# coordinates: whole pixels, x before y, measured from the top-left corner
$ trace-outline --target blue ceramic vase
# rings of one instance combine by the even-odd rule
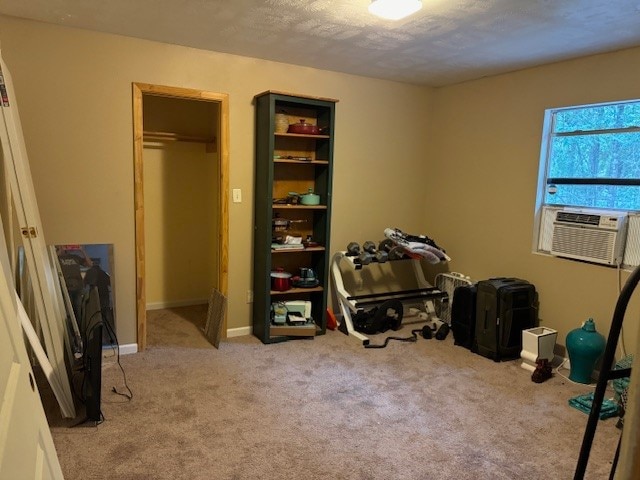
[[[571,331],[567,334],[566,341],[566,347],[568,352],[570,363],[570,372],[569,379],[578,383],[589,384],[596,364],[604,351],[606,343],[604,336],[597,332],[593,319],[589,318],[582,326]]]

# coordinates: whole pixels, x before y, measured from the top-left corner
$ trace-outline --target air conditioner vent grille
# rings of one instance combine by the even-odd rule
[[[592,225],[596,226],[599,225],[601,215],[572,212],[558,212],[555,220],[570,223],[574,223],[586,225]]]
[[[612,213],[607,214],[587,213],[563,210],[556,213],[556,220],[554,224],[550,254],[558,256],[597,263],[612,265],[621,264],[627,228],[627,215]]]
[[[613,258],[615,257],[614,252],[616,244],[616,234],[610,231],[584,228],[585,229],[578,229],[573,226],[567,226],[556,224],[554,229],[554,233],[552,243],[552,252],[560,256],[565,255],[575,258],[582,258],[594,261],[600,260],[604,263],[611,263]]]

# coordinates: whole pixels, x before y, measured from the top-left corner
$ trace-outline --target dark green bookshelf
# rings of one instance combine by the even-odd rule
[[[326,315],[329,274],[329,248],[332,190],[333,154],[335,131],[335,105],[338,100],[296,95],[282,92],[268,91],[256,95],[256,153],[254,223],[253,333],[265,344],[284,341],[296,337],[311,337],[326,333]],[[273,325],[271,321],[271,303],[290,300],[303,300],[312,302],[311,314],[314,324],[301,327],[289,325]],[[293,288],[284,292],[271,291],[271,272],[279,267],[294,275],[298,275],[301,267],[313,268],[320,282],[316,288]],[[272,251],[271,246],[274,234],[272,224],[275,217],[303,222],[291,222],[291,231],[276,234],[301,236],[305,240],[309,235],[317,246],[300,250]],[[296,134],[276,131],[276,113],[285,113],[289,123],[297,123],[302,119],[323,128],[320,135]],[[320,196],[320,204],[311,206],[276,203],[287,197],[289,192],[305,193],[310,188]]]

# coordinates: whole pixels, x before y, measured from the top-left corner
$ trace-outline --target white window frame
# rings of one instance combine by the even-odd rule
[[[583,108],[594,106],[617,105],[625,103],[638,103],[639,99],[621,101],[553,108],[545,110],[543,125],[536,197],[532,249],[533,253],[550,255],[550,225],[551,217],[555,215],[555,211],[566,209],[587,213],[617,212],[627,214],[627,221],[626,240],[621,268],[632,268],[640,264],[640,210],[604,210],[596,208],[568,205],[548,204],[544,202],[547,185],[547,174],[550,160],[554,115],[558,111]]]

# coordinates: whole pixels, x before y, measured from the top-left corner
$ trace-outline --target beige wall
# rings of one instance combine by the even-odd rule
[[[205,153],[205,144],[180,142],[161,143],[149,142],[144,150],[143,159],[144,171],[146,291],[147,308],[159,308],[184,304],[206,303],[212,288],[217,286],[217,238],[214,227],[217,221],[216,199],[218,195],[215,178],[217,155]]]
[[[427,209],[426,224],[433,226],[432,232],[447,248],[452,259],[451,270],[467,273],[476,279],[498,276],[515,276],[529,280],[536,285],[540,296],[540,315],[543,324],[559,330],[559,342],[563,344],[567,333],[589,317],[594,317],[599,330],[606,336],[617,297],[617,273],[614,269],[532,254],[533,222],[544,109],[573,105],[640,98],[640,48],[544,66],[435,90],[432,114],[428,189],[424,192]],[[624,323],[626,346],[635,345],[638,316],[637,300]],[[629,272],[622,272],[623,282]]]
[[[161,132],[185,135],[190,138],[206,139],[210,143],[196,142],[161,142],[154,140],[144,142],[143,164],[145,239],[146,291],[147,309],[207,302],[211,289],[218,286],[218,219],[220,210],[218,184],[219,158],[214,145],[209,140],[219,138],[218,127],[219,105],[214,102],[180,99],[143,94],[143,120],[145,132]]]
[[[135,343],[135,288],[131,82],[142,82],[206,90],[230,94],[230,188],[242,188],[243,204],[230,203],[229,328],[250,326],[251,305],[246,303],[246,293],[251,287],[253,200],[254,122],[253,95],[271,89],[340,99],[337,109],[332,250],[342,249],[349,241],[380,240],[384,227],[397,226],[411,232],[427,233],[446,248],[453,260],[450,267],[479,279],[494,276],[517,276],[533,282],[539,290],[542,323],[559,331],[562,344],[567,332],[591,315],[606,336],[617,293],[617,272],[611,269],[532,254],[533,222],[543,112],[546,108],[640,97],[640,49],[632,49],[488,78],[436,90],[229,55],[0,17],[0,38],[3,56],[12,73],[47,243],[114,243],[118,283],[116,287],[118,332],[123,343]],[[637,300],[625,324],[627,344],[634,344],[638,320]]]
[[[242,188],[243,203],[230,203],[228,328],[250,326],[251,305],[246,303],[246,293],[251,287],[253,219],[254,95],[269,89],[340,99],[337,106],[332,249],[343,249],[350,240],[380,239],[385,226],[398,225],[410,231],[424,230],[424,192],[427,187],[427,139],[430,90],[414,86],[115,36],[0,17],[0,39],[3,57],[12,74],[40,212],[47,243],[114,243],[116,279],[116,320],[119,339],[123,344],[136,342],[132,111],[131,82],[143,82],[230,94],[230,188]]]

